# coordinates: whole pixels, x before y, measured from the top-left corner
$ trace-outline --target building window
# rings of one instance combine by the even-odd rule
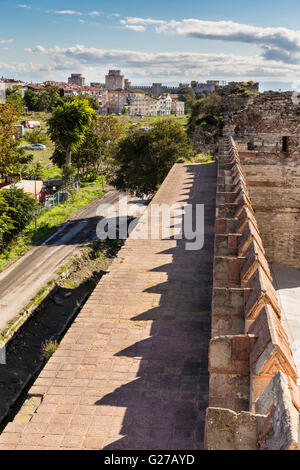
[[[255,149],[254,143],[253,140],[250,140],[247,145],[248,151],[254,151]]]
[[[287,136],[283,136],[282,139],[282,152],[288,153],[289,145],[289,137]]]

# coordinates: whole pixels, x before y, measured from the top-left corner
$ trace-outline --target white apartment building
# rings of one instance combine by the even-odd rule
[[[172,105],[172,101],[173,101],[170,95],[171,94],[165,93],[167,94],[162,94],[159,98],[159,115],[171,115]]]

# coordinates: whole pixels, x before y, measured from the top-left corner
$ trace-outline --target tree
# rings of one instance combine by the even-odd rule
[[[195,96],[195,92],[192,87],[186,86],[179,89],[179,100],[181,101],[194,100],[195,100],[196,94]]]
[[[118,151],[114,159],[115,171],[111,181],[119,191],[127,191],[138,196],[149,195],[153,195],[161,184],[176,161],[181,158],[190,159],[194,154],[192,147],[192,142],[186,134],[182,126],[172,119],[160,119],[155,122],[150,130],[146,132],[142,130],[132,130],[125,138],[120,141]]]
[[[118,141],[124,134],[124,127],[117,118],[111,115],[103,115],[92,121],[91,126],[86,130],[83,142],[72,155],[72,159],[73,165],[77,167],[78,172],[84,175],[93,171],[95,174],[99,174],[101,160],[107,165],[111,161],[111,157],[115,152]],[[65,160],[65,156],[63,152],[56,150],[51,158],[54,164],[63,167]]]
[[[2,178],[14,172],[16,165],[20,164],[20,159],[21,153],[19,147],[19,143],[20,137],[16,136],[16,130],[14,127],[15,122],[19,119],[19,115],[16,110],[14,106],[10,103],[0,104],[0,174]]]
[[[40,109],[40,99],[38,94],[32,90],[30,89],[29,89],[25,92],[24,97],[24,102],[29,111],[39,111]]]
[[[2,250],[14,237],[20,234],[33,219],[38,209],[38,204],[31,195],[24,193],[23,189],[20,189],[13,185],[10,189],[6,190],[6,189],[1,190],[0,195],[0,245]]]
[[[43,111],[52,112],[57,106],[62,104],[63,102],[60,95],[60,88],[56,86],[47,86],[42,90],[40,91],[39,96],[39,107],[41,111]]]
[[[6,90],[6,102],[11,104],[15,109],[17,113],[22,114],[24,111],[24,103],[22,94],[20,86],[15,86]]]
[[[52,140],[55,144],[55,151],[61,153],[65,153],[65,164],[70,165],[72,161],[72,152],[76,151],[84,141],[85,133],[95,117],[95,112],[89,105],[88,101],[77,99],[69,103],[65,103],[55,109],[52,116],[48,121],[49,128],[48,132]]]
[[[87,100],[90,106],[94,111],[98,111],[100,107],[99,104],[99,103],[96,97],[81,95],[80,94],[79,99]]]
[[[223,117],[223,108],[222,99],[219,95],[215,94],[210,94],[208,97],[202,98],[194,102],[191,108],[191,115],[188,124],[188,130],[191,135],[197,126],[203,125],[214,126],[218,127],[222,125]]]
[[[34,144],[38,143],[45,144],[49,141],[49,137],[48,137],[47,133],[43,132],[39,129],[33,129],[32,132],[27,132],[25,136],[26,140],[30,143]]]

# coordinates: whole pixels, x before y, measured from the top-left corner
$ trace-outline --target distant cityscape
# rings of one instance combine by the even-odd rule
[[[192,87],[195,93],[207,95],[214,92],[218,88],[227,83],[216,80],[208,80],[204,83],[199,83],[195,81],[188,83],[179,83],[178,86],[168,86],[161,83],[153,83],[149,86],[141,85],[133,85],[121,72],[121,70],[109,70],[104,83],[98,82],[92,82],[87,86],[86,79],[81,73],[72,73],[66,82],[46,81],[42,83],[28,83],[18,80],[3,78],[3,76],[0,80],[6,89],[16,86],[20,87],[23,93],[27,90],[31,90],[38,93],[47,86],[57,86],[60,90],[61,96],[89,96],[97,99],[99,106],[98,114],[121,114],[151,116],[160,115],[181,115],[185,113],[185,102],[179,99],[180,90],[186,87]]]

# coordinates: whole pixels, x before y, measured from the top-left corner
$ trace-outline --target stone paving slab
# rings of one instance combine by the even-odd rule
[[[203,449],[205,411],[208,405],[208,347],[210,336],[210,308],[211,304],[216,180],[216,164],[199,165],[177,164],[173,168],[150,205],[157,204],[205,204],[205,243],[202,250],[186,251],[185,240],[165,239],[145,240],[129,238],[112,264],[109,272],[101,281],[64,337],[58,349],[48,362],[29,391],[27,402],[0,436],[0,449],[124,449],[128,450]],[[171,221],[173,234],[178,221],[175,216]]]

